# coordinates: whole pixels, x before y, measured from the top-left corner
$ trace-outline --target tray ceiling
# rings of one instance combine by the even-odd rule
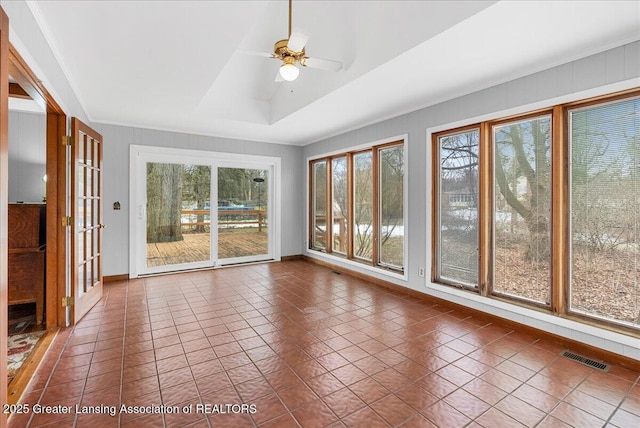
[[[474,91],[640,39],[640,3],[607,1],[528,2],[524,1],[293,1],[293,24],[311,35],[306,47],[308,56],[343,61],[344,69],[338,73],[304,68],[295,82],[274,82],[279,63],[274,59],[245,55],[244,50],[272,52],[274,42],[287,37],[287,1],[62,1],[28,2],[90,121],[96,122],[269,142],[302,145]]]

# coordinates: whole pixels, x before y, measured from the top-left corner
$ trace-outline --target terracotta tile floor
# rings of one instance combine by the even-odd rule
[[[616,366],[606,374],[558,356],[559,346],[501,325],[493,319],[462,309],[388,290],[307,262],[293,261],[172,275],[108,284],[103,299],[75,328],[60,333],[20,402],[47,406],[50,411],[71,408],[71,413],[33,413],[11,416],[9,426],[146,427],[243,427],[402,426],[481,427],[640,426],[640,374]],[[120,404],[166,411],[147,414],[120,412]],[[95,415],[82,409],[102,411]]]

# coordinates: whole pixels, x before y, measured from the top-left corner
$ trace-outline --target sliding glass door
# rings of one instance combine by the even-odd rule
[[[131,198],[133,210],[131,216],[132,244],[131,276],[213,267],[223,265],[276,259],[275,225],[273,221],[275,208],[274,196],[275,190],[274,176],[279,164],[270,158],[262,159],[256,157],[251,161],[213,156],[207,151],[195,157],[193,151],[175,150],[170,154],[167,149],[139,147],[132,154],[132,184],[136,183]]]
[[[211,213],[209,202],[211,198],[211,166],[179,163],[147,162],[146,170],[146,268],[151,269],[179,265],[185,265],[191,267],[207,266],[212,258],[210,221]]]
[[[246,261],[258,260],[269,254],[269,229],[268,225],[269,201],[269,170],[225,167],[219,167],[218,172],[217,188],[218,192],[218,222],[217,226],[218,252],[218,257],[222,263],[235,263]]]

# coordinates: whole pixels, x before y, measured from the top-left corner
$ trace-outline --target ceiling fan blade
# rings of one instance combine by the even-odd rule
[[[310,36],[297,28],[292,31],[287,44],[288,49],[294,52],[302,52]]]
[[[306,58],[300,63],[304,66],[311,68],[337,72],[343,68],[343,64],[341,62],[337,61],[328,60],[315,58]]]
[[[236,51],[241,54],[255,56],[259,56],[263,57],[272,58],[274,57],[273,53],[269,53],[251,50],[239,49]]]

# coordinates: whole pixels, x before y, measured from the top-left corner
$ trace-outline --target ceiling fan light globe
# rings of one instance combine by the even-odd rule
[[[284,64],[280,67],[279,71],[280,75],[284,81],[295,81],[299,74],[299,70],[295,65],[291,64]]]

